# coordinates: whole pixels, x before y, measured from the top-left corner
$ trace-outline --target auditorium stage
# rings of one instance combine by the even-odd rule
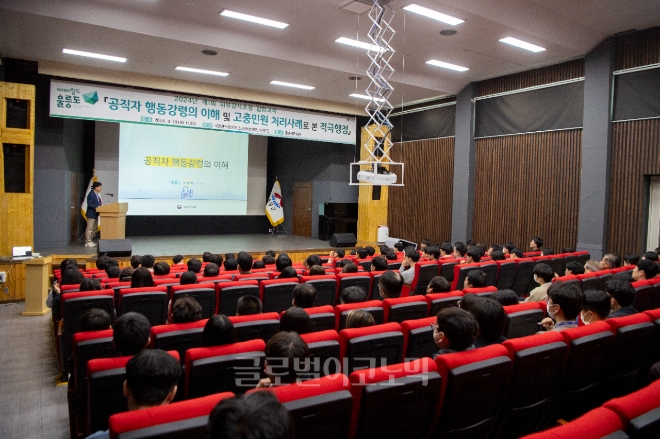
[[[176,236],[128,237],[131,241],[133,254],[151,254],[155,256],[192,255],[200,255],[206,251],[223,254],[228,252],[235,253],[240,251],[261,252],[271,249],[277,252],[289,250],[294,251],[321,249],[325,250],[330,248],[329,242],[307,237],[279,234],[252,234],[248,235],[180,235]],[[83,255],[96,256],[97,247],[84,247],[84,241],[81,240],[66,247],[48,248],[41,248],[37,247],[33,250],[44,256],[55,255]]]

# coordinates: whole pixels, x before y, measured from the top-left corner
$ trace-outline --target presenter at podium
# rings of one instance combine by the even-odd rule
[[[93,247],[97,245],[92,240],[96,232],[98,224],[98,218],[99,214],[96,212],[96,208],[102,206],[102,200],[100,194],[103,185],[99,182],[94,182],[92,185],[91,190],[87,196],[87,207],[86,211],[87,221],[87,225],[85,234],[86,242],[85,247]]]

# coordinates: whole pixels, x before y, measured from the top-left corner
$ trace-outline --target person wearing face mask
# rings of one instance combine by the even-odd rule
[[[539,263],[534,266],[533,272],[534,276],[534,281],[540,285],[531,291],[529,297],[523,302],[540,302],[546,300],[548,288],[550,287],[554,274],[552,268],[548,265],[543,263]]]
[[[588,290],[584,292],[584,297],[580,314],[580,320],[586,325],[598,321],[605,320],[610,312],[610,297],[606,292],[599,290]]]
[[[560,331],[577,327],[577,318],[580,313],[583,300],[583,293],[579,288],[573,285],[562,282],[555,282],[548,289],[548,296],[546,309],[549,317],[544,318],[540,324],[546,331]]]

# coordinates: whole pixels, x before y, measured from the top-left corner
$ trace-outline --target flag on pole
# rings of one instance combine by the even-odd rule
[[[88,184],[84,193],[83,200],[80,207],[81,211],[81,214],[84,218],[86,222],[87,219],[86,211],[87,209],[87,196],[94,182],[98,181],[98,178],[94,175],[93,175]],[[100,229],[100,218],[98,218],[97,221],[97,228]]]
[[[281,188],[279,183],[276,179],[266,205],[266,214],[270,222],[273,227],[277,226],[284,222],[282,203]]]

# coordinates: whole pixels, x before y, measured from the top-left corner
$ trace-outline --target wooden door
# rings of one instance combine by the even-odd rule
[[[71,243],[75,242],[79,239],[78,232],[79,231],[78,226],[80,211],[80,206],[81,200],[79,196],[78,174],[74,172],[71,173],[71,178],[70,215],[70,241]]]
[[[312,182],[296,182],[294,185],[293,208],[293,235],[311,237],[312,231]]]

